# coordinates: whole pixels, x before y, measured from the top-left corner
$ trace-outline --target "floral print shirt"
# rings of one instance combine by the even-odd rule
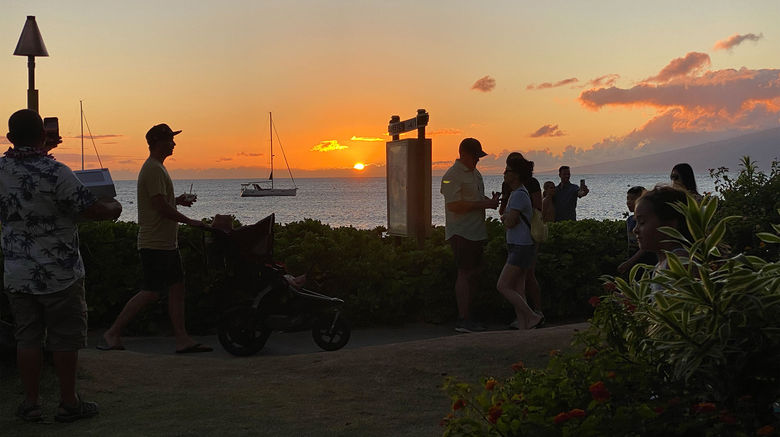
[[[6,291],[12,293],[49,294],[63,290],[85,275],[79,248],[79,238],[76,224],[78,216],[95,202],[96,198],[77,178],[67,166],[56,161],[50,155],[36,154],[30,150],[22,157],[13,158],[10,150],[0,160],[0,221],[2,228],[2,250],[4,258],[4,285]]]

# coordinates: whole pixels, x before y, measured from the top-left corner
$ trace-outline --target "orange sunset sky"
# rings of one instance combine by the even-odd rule
[[[134,179],[147,153],[144,134],[151,125],[164,121],[182,132],[174,155],[165,162],[174,178],[254,178],[268,175],[268,111],[273,111],[275,124],[295,177],[384,175],[386,128],[391,114],[410,119],[420,107],[431,113],[428,134],[433,140],[434,171],[441,173],[456,157],[459,140],[469,136],[480,139],[489,155],[479,164],[484,174],[499,173],[508,151],[520,150],[536,162],[538,170],[634,157],[780,126],[780,2],[774,1],[541,2],[513,1],[237,1],[2,1],[0,20],[0,108],[4,121],[15,110],[26,107],[27,59],[12,55],[27,15],[35,15],[50,56],[37,59],[36,77],[41,116],[58,116],[64,141],[53,154],[76,170],[80,165],[79,100],[83,100],[86,117],[104,166],[109,167],[115,179]],[[97,166],[91,141],[85,142],[87,167]]]

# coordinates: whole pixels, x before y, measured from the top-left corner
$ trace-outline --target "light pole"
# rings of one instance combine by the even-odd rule
[[[15,55],[28,57],[28,86],[27,99],[28,109],[38,112],[38,90],[35,89],[35,56],[45,57],[49,56],[36,22],[34,16],[28,16],[16,48],[13,54]]]

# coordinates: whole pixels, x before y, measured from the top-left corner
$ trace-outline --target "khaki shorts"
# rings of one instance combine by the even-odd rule
[[[85,297],[84,278],[75,281],[71,286],[61,291],[49,294],[37,295],[22,293],[6,293],[8,297],[15,322],[15,336],[18,348],[38,348],[44,346],[51,351],[74,351],[86,346],[87,334],[87,307]]]

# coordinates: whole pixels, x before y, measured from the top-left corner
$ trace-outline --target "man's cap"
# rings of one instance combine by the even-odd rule
[[[481,158],[488,155],[482,149],[481,143],[477,140],[473,138],[465,138],[460,144],[459,149],[459,153],[467,152],[478,158]]]
[[[158,124],[152,127],[146,134],[146,138],[147,142],[151,142],[155,140],[164,139],[168,139],[182,132],[181,130],[173,131],[168,125],[163,123],[164,124]]]

